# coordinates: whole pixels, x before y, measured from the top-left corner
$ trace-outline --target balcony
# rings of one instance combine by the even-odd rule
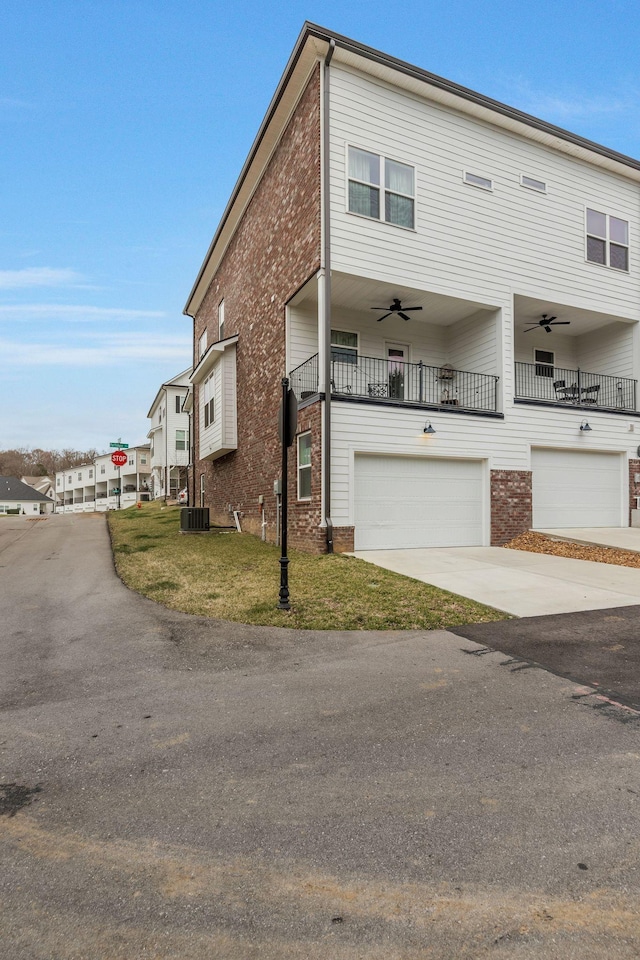
[[[436,408],[497,413],[497,376],[458,370],[448,365],[434,366],[391,359],[358,356],[349,362],[343,358],[331,360],[331,391],[334,398],[352,398],[382,404],[396,405],[400,403]],[[316,354],[289,373],[291,386],[299,402],[318,393],[318,355]]]
[[[633,412],[637,411],[637,381],[633,379],[589,372],[579,369],[563,368],[540,363],[536,364],[515,362],[515,396],[517,400],[608,411]]]

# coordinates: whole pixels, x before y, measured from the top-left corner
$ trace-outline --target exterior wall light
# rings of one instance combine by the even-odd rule
[[[425,434],[432,435],[436,433],[436,431],[432,426],[431,422],[429,421],[425,426],[423,432]]]
[[[581,424],[579,429],[584,432],[591,431],[592,429],[589,424],[586,420],[583,420]]]

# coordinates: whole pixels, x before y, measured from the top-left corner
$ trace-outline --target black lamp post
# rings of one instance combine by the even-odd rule
[[[289,379],[285,377],[282,381],[282,401],[281,405],[279,431],[282,444],[282,483],[281,516],[281,547],[280,568],[280,585],[278,609],[290,610],[289,596],[288,575],[289,560],[287,556],[288,490],[288,449],[292,444],[295,437],[297,422],[297,402],[295,394],[289,387]]]

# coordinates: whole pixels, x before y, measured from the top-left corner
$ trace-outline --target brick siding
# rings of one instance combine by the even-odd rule
[[[631,510],[636,508],[636,497],[640,497],[640,482],[635,481],[635,474],[640,474],[640,459],[631,459],[629,462],[629,526],[631,523]]]
[[[498,546],[531,529],[532,521],[532,475],[530,471],[491,470],[491,544]]]
[[[232,239],[194,321],[194,350],[203,331],[207,328],[209,345],[218,339],[218,304],[225,299],[225,336],[237,335],[237,450],[212,462],[196,460],[194,471],[196,500],[199,504],[200,475],[205,473],[205,505],[209,507],[213,523],[233,523],[229,508],[239,510],[243,530],[260,535],[262,528],[262,508],[257,499],[263,496],[267,540],[276,541],[276,498],[273,487],[281,472],[281,449],[277,430],[282,378],[285,374],[285,304],[320,267],[320,120],[319,71],[317,67],[282,137]],[[312,500],[303,504],[296,502],[296,444],[291,449],[290,488],[290,545],[315,550],[324,549],[324,535],[320,530],[320,403],[301,411],[299,430],[312,429]],[[199,442],[199,404],[197,387],[194,399],[193,425],[196,456]]]

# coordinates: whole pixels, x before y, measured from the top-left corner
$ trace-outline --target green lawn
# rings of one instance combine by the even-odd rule
[[[144,504],[140,510],[135,507],[108,515],[117,571],[125,583],[132,589],[177,611],[256,625],[281,626],[304,629],[357,630],[437,629],[464,623],[508,619],[507,615],[475,602],[344,555],[313,555],[289,550],[290,612],[277,609],[280,580],[279,549],[248,534],[223,529],[196,535],[179,533],[180,507],[166,507],[158,503]]]

